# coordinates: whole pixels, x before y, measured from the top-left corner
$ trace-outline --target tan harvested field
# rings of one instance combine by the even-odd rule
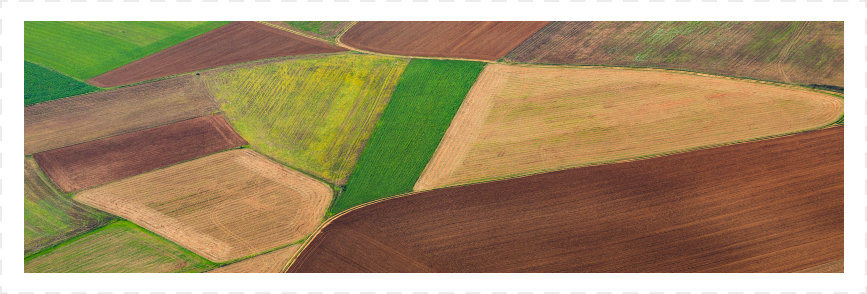
[[[205,115],[219,111],[209,93],[198,78],[193,76],[186,76],[161,81],[47,102],[25,107],[24,114],[24,154],[31,154],[140,130]]]
[[[808,268],[803,270],[797,271],[799,273],[844,273],[844,259],[838,259],[824,264]]]
[[[216,154],[80,192],[73,198],[78,201],[125,218],[214,262],[225,262],[241,258],[297,241],[307,235],[321,222],[332,197],[332,190],[328,186],[305,175],[282,166],[248,149],[237,149]]]
[[[239,63],[279,57],[310,54],[346,51],[342,48],[301,36],[263,24],[254,22],[233,22],[178,44],[90,79],[87,83],[101,87],[112,87],[145,81],[153,79]]]
[[[206,273],[279,273],[283,268],[291,259],[300,248],[302,244],[297,244],[254,257],[217,268]]]
[[[534,33],[549,23],[547,22],[495,21],[365,21],[358,23],[351,27],[341,36],[339,41],[349,46],[363,50],[381,53],[399,55],[435,57],[446,57],[487,60],[497,60],[505,55]]]
[[[727,22],[710,21],[688,22],[662,21],[571,21],[567,22],[553,22],[540,30],[503,58],[507,61],[529,63],[633,66],[667,68],[782,82],[804,84],[818,84],[843,87],[844,68],[843,37],[843,21],[819,21],[801,22],[783,21]]]
[[[740,80],[658,70],[537,67],[491,64],[486,67],[466,98],[434,155],[414,187],[417,191],[549,171],[683,151],[817,128],[835,122],[843,113],[843,99],[813,91]]]
[[[794,272],[844,258],[844,127],[833,127],[783,137],[706,149],[643,160],[570,169],[507,180],[433,190],[395,198],[358,208],[336,218],[309,242],[289,268],[288,272],[721,272]]]

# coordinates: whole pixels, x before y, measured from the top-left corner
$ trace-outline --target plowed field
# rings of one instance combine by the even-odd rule
[[[48,102],[26,107],[24,111],[24,154],[31,154],[140,130],[151,127],[193,118],[213,113],[218,111],[210,95],[199,80],[192,76],[176,78],[86,95]]]
[[[414,187],[416,191],[440,187],[479,182],[574,167],[600,164],[642,157],[672,153],[821,127],[834,122],[843,115],[843,100],[834,96],[794,87],[787,87],[730,79],[656,70],[593,68],[526,67],[492,64],[487,66],[467,96],[437,150]]]
[[[440,21],[436,22],[414,21],[372,21],[368,22],[360,22],[353,26],[338,40],[349,46],[368,51],[390,54],[401,55],[439,57],[448,57],[489,60],[496,60],[502,57],[538,30],[545,26],[549,22],[472,22]]]
[[[843,258],[843,126],[784,137],[708,149],[637,161],[573,169],[495,182],[435,190],[385,201],[364,207],[337,218],[317,235],[290,268],[290,272],[720,272],[793,272]]]
[[[332,190],[326,185],[298,172],[288,169],[248,149],[223,152],[80,192],[73,199],[91,206],[123,217],[214,262],[225,262],[245,257],[297,241],[310,233],[321,221],[332,198]]]
[[[72,192],[121,179],[159,168],[182,162],[227,149],[247,145],[246,141],[235,133],[221,115],[209,115],[149,129],[34,154],[34,158],[57,186],[66,192]]]
[[[258,256],[254,257],[211,270],[207,273],[279,273],[301,247],[301,244],[296,244]]]
[[[600,21],[596,22],[553,22],[537,32],[505,57],[505,61],[554,64],[612,65],[654,67],[685,70],[791,83],[843,86],[843,22],[812,21],[808,22],[761,21],[753,22],[664,22]]]
[[[251,22],[233,22],[201,35],[88,80],[88,83],[102,87],[112,87],[221,66],[270,58],[296,55],[345,51],[346,49],[319,42],[259,23]]]

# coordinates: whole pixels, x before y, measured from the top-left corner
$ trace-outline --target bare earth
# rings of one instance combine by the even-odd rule
[[[301,244],[297,244],[244,260],[214,269],[206,273],[279,273],[301,247]]]
[[[218,111],[211,96],[197,77],[186,76],[150,83],[47,102],[25,107],[24,114],[24,153],[29,154],[59,148],[107,137],[113,136],[210,114]]]
[[[239,149],[220,153],[119,181],[78,193],[73,199],[127,219],[188,249],[205,258],[215,262],[225,262],[241,258],[297,241],[309,233],[319,224],[332,197],[331,188],[305,175],[282,166],[248,149]]]
[[[561,169],[677,152],[821,127],[837,120],[843,114],[843,100],[836,97],[812,91],[739,80],[657,70],[594,68],[527,67],[492,64],[487,66],[468,95],[431,160],[414,187],[416,191],[454,185],[486,181]]]
[[[803,270],[797,271],[799,273],[844,273],[844,259],[839,259],[824,264],[808,268]]]

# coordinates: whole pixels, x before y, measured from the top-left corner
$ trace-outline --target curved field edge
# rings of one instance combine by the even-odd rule
[[[727,77],[720,77],[703,74],[699,74],[669,70],[652,70],[644,69],[640,70],[628,68],[595,67],[573,66],[537,66],[525,65],[520,67],[525,68],[529,68],[536,69],[535,74],[545,74],[545,77],[551,78],[547,75],[570,73],[567,71],[561,71],[557,72],[543,71],[547,68],[556,69],[586,69],[591,68],[612,69],[619,70],[623,69],[636,74],[645,74],[645,76],[636,76],[645,79],[649,76],[644,73],[653,75],[656,72],[681,74],[703,78],[707,77],[720,79],[726,81],[730,87],[736,83],[744,82],[756,84],[756,86],[763,87],[772,85],[781,87],[783,89],[788,89],[800,92],[807,93],[813,92],[821,96],[817,96],[829,102],[816,102],[816,105],[834,102],[834,105],[839,106],[839,113],[832,118],[830,117],[831,113],[827,113],[823,117],[828,116],[829,119],[818,122],[814,125],[805,123],[800,124],[798,128],[787,130],[783,132],[772,132],[763,134],[759,131],[753,132],[757,134],[738,140],[724,140],[720,142],[712,142],[715,141],[699,136],[695,137],[696,140],[709,141],[711,144],[698,145],[689,147],[684,147],[666,150],[668,148],[662,147],[654,147],[657,149],[663,149],[658,151],[646,154],[641,154],[637,149],[630,151],[626,149],[630,153],[636,153],[636,155],[610,156],[601,156],[602,157],[613,157],[611,158],[605,158],[598,160],[582,161],[580,157],[570,157],[569,152],[582,152],[580,154],[587,152],[590,160],[593,157],[601,157],[590,151],[581,151],[582,149],[594,150],[592,143],[580,143],[583,144],[591,144],[584,147],[574,147],[571,145],[566,149],[557,150],[553,151],[557,158],[560,158],[560,151],[566,153],[567,161],[577,161],[571,164],[566,164],[550,167],[544,167],[544,165],[554,164],[554,162],[538,161],[531,165],[523,164],[524,171],[512,174],[494,176],[479,178],[480,172],[474,172],[463,176],[455,173],[460,171],[467,172],[467,166],[461,166],[464,162],[465,158],[472,150],[473,146],[480,145],[487,146],[493,144],[504,148],[509,147],[511,143],[496,143],[499,142],[510,142],[517,140],[514,144],[520,143],[521,137],[508,137],[511,132],[503,131],[497,131],[497,133],[492,133],[492,127],[498,125],[506,126],[517,125],[532,123],[532,121],[522,120],[521,117],[525,117],[529,114],[514,114],[516,109],[505,108],[498,111],[501,116],[493,117],[488,117],[491,106],[488,104],[498,103],[500,104],[511,103],[511,101],[519,101],[515,98],[510,98],[511,96],[518,97],[515,95],[524,95],[520,103],[524,104],[517,104],[522,109],[526,107],[527,102],[523,102],[523,100],[529,99],[533,99],[537,96],[554,95],[547,92],[536,93],[532,92],[523,92],[511,94],[504,94],[500,92],[504,86],[499,84],[506,83],[505,79],[501,76],[510,74],[520,76],[517,78],[513,77],[510,79],[517,79],[522,81],[529,78],[527,73],[518,67],[513,66],[493,65],[488,67],[482,74],[467,98],[450,126],[450,130],[446,133],[445,138],[438,148],[436,153],[420,178],[418,183],[416,183],[414,189],[418,191],[428,190],[434,187],[448,187],[493,181],[530,175],[565,169],[579,167],[598,165],[640,159],[649,158],[703,149],[712,147],[728,145],[736,143],[760,140],[770,138],[788,135],[817,129],[829,126],[842,124],[843,111],[842,100],[842,96],[837,94],[830,93],[826,91],[783,84],[766,82],[744,79],[739,79]],[[470,169],[478,171],[478,169],[491,169],[489,173],[491,172],[495,174],[504,172],[496,170],[497,167],[503,167],[502,160],[498,159],[498,163],[490,164],[481,162],[479,158],[475,158],[474,161],[468,161],[469,166],[473,166]],[[568,130],[576,131],[571,127],[545,127],[539,126],[539,128],[547,129],[554,132],[562,132]],[[486,140],[477,140],[475,134],[481,131],[482,126],[486,126]],[[555,146],[553,143],[550,144],[544,143],[534,143],[534,145],[546,150]],[[576,88],[571,91],[576,92],[583,93],[587,91],[590,93],[595,93],[595,89],[588,88],[583,90]],[[483,150],[473,156],[486,158],[491,156],[485,156],[484,148]],[[753,119],[756,120],[756,123],[763,121],[773,120],[774,119],[762,120],[760,116],[754,115]],[[584,99],[583,94],[573,94],[577,97],[582,97],[582,100],[575,100],[583,103],[590,100]],[[572,83],[577,83],[582,79],[586,79],[582,77],[575,80],[563,80]],[[615,71],[608,71],[613,78],[620,74]],[[519,88],[523,89],[532,87],[524,84],[520,84]],[[503,117],[504,110],[510,115],[514,115],[514,117]],[[668,130],[670,128],[660,125],[656,128]],[[553,113],[552,115],[557,114],[559,110],[548,110]],[[611,148],[619,147],[630,146],[628,145],[616,145]],[[683,119],[696,115],[691,113]],[[511,158],[515,156],[514,154],[508,156],[502,158]],[[637,138],[641,138],[639,134],[632,134]],[[556,160],[557,164],[565,160]],[[593,97],[593,94],[589,94],[588,99]],[[544,87],[556,87],[553,85],[548,85]],[[663,99],[660,103],[667,104]],[[562,99],[558,96],[553,96],[557,99]],[[601,73],[597,73],[594,78],[598,75],[602,75]],[[756,91],[761,91],[761,88],[757,88]],[[739,85],[738,90],[743,91]],[[811,97],[809,101],[816,100]],[[539,165],[539,167],[531,167],[534,165]],[[498,153],[498,157],[504,155]],[[563,77],[555,76],[558,78],[563,79]],[[756,111],[762,110],[757,107]],[[809,97],[798,97],[804,99]],[[833,101],[839,99],[841,100],[836,102]],[[561,105],[557,104],[561,107],[567,104]],[[737,125],[732,125],[732,127],[737,127]],[[782,129],[778,125],[777,129]],[[604,141],[605,137],[600,138]],[[607,138],[610,139],[619,139],[617,138]],[[449,150],[442,149],[447,147]],[[592,72],[583,75],[592,74]],[[720,88],[725,86],[716,86]],[[566,103],[575,103],[567,101]],[[645,109],[646,105],[641,107]],[[702,114],[697,111],[696,114]],[[587,121],[582,124],[588,124]],[[512,151],[506,151],[507,154]],[[687,145],[695,145],[693,144],[684,144]],[[574,73],[582,73],[577,71]],[[627,95],[623,93],[619,95]],[[692,96],[698,95],[694,93]],[[492,147],[484,147],[489,149]],[[693,98],[685,98],[688,99],[695,99]],[[512,123],[507,123],[511,120]],[[516,147],[521,147],[520,144]],[[520,166],[521,163],[516,163]],[[775,88],[768,88],[772,90]],[[492,120],[495,122],[488,122]],[[804,125],[811,125],[805,127]],[[529,94],[531,96],[525,96]],[[675,102],[673,99],[671,102]],[[708,123],[704,123],[706,126]],[[542,157],[545,157],[543,153]],[[784,110],[790,112],[792,111]],[[467,120],[472,119],[472,121]],[[783,95],[784,93],[779,94]]]
[[[72,54],[76,56],[87,56],[97,63],[91,64],[68,64],[67,58],[60,56],[54,56],[54,50],[64,50],[59,47],[52,49],[43,49],[39,54],[29,51],[38,49],[33,47],[38,45],[25,41],[25,60],[32,62],[68,75],[80,81],[84,81],[160,51],[229,23],[229,21],[214,21],[202,23],[196,26],[181,30],[143,46],[137,45],[116,37],[104,35],[100,37],[97,31],[91,31],[83,28],[67,25],[71,31],[90,36],[86,38],[80,39],[73,33],[63,35],[62,38],[67,38],[73,48],[78,48],[73,52],[60,54]],[[97,41],[106,41],[108,45],[98,42],[92,42],[91,38],[97,38]],[[51,58],[57,58],[61,60],[55,60]]]
[[[140,234],[144,237],[156,242],[158,246],[166,246],[175,253],[166,253],[182,260],[187,265],[173,272],[200,272],[209,270],[216,267],[218,263],[213,263],[178,245],[170,241],[131,222],[124,220],[117,220],[105,226],[85,234],[76,237],[53,247],[49,248],[29,257],[25,258],[25,268],[27,263],[35,259],[51,254],[56,251],[66,249],[65,247],[74,245],[79,241],[94,235],[100,234],[104,231],[119,229],[129,231],[136,234]],[[139,249],[145,249],[158,250],[158,248],[144,246]],[[105,256],[102,254],[98,254],[97,257]],[[113,253],[111,250],[107,253]]]

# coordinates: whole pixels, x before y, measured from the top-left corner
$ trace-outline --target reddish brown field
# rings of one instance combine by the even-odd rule
[[[238,146],[247,145],[246,141],[235,133],[221,115],[210,115],[148,129],[34,154],[34,158],[53,182],[65,192],[77,191],[117,180]]]
[[[259,23],[251,22],[233,22],[181,43],[88,80],[88,83],[101,87],[112,87],[221,66],[277,57],[319,53],[346,51],[346,49],[320,42]]]
[[[360,22],[353,26],[341,37],[339,41],[349,46],[364,50],[388,54],[437,57],[447,57],[488,60],[496,60],[502,57],[538,30],[545,26],[548,22],[456,22],[449,21],[433,22],[414,21],[408,22],[383,21],[373,21],[369,22]]]
[[[701,150],[644,160],[560,171],[509,180],[435,190],[372,204],[337,218],[317,235],[290,268],[288,272],[795,272],[843,258],[843,126],[779,138]]]

